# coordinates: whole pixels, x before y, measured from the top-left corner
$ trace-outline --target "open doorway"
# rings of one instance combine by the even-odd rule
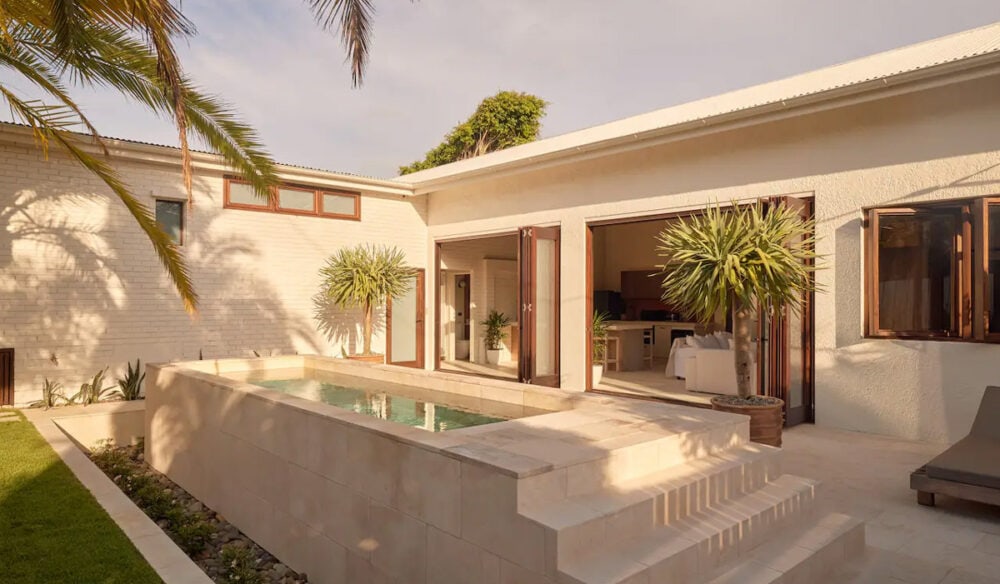
[[[602,369],[598,378],[592,378],[592,388],[597,390],[643,396],[664,398],[709,406],[711,395],[688,391],[685,384],[683,365],[676,367],[676,356],[672,350],[678,339],[726,330],[725,316],[720,316],[717,322],[707,326],[690,321],[676,308],[662,301],[658,265],[663,262],[656,252],[656,237],[674,218],[658,218],[591,226],[590,240],[591,244],[592,302],[594,311],[608,314],[608,340],[601,363]]]
[[[440,370],[518,380],[520,328],[519,315],[519,236],[515,233],[456,241],[438,243],[439,283],[439,362],[437,366]],[[501,330],[501,340],[498,352],[487,352],[484,322],[492,310],[501,314],[510,322]]]
[[[588,373],[588,389],[662,399],[708,407],[713,395],[736,393],[731,340],[732,320],[730,314],[719,314],[709,323],[691,323],[675,308],[661,301],[660,276],[656,275],[663,260],[656,253],[656,236],[672,222],[681,220],[688,213],[594,224],[588,225],[588,319],[595,311],[608,313],[608,340],[604,357],[599,360],[590,359],[592,366]],[[752,391],[784,399],[786,424],[792,425],[813,420],[814,315],[812,294],[805,294],[796,310],[784,309],[773,314],[761,313],[754,328],[755,359],[757,370]],[[765,205],[788,205],[806,218],[812,216],[812,199],[808,196],[784,196],[762,199]]]

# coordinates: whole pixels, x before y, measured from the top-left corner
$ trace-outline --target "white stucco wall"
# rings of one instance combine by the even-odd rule
[[[562,229],[561,287],[562,387],[582,390],[585,380],[585,227],[588,221],[672,212],[701,207],[707,202],[796,194],[815,195],[820,252],[829,258],[817,281],[827,290],[816,297],[816,417],[818,424],[934,441],[954,441],[967,432],[985,384],[1000,381],[1000,346],[950,342],[903,342],[863,339],[862,301],[861,208],[869,205],[989,195],[1000,191],[1000,77],[995,76],[653,147],[515,174],[476,179],[431,193],[428,214],[432,250],[433,239],[492,233],[528,225],[559,225]]]
[[[426,267],[425,199],[364,194],[361,222],[223,209],[221,173],[196,172],[194,210],[187,213],[184,251],[200,301],[200,312],[195,320],[187,315],[150,245],[124,207],[97,179],[53,149],[47,162],[32,146],[6,143],[0,138],[0,347],[15,347],[15,400],[19,405],[38,398],[41,381],[46,377],[61,382],[71,395],[85,378],[110,364],[110,380],[131,359],[146,362],[219,357],[301,353],[340,355],[341,345],[355,346],[359,329],[357,314],[331,309],[332,335],[319,330],[312,299],[319,285],[318,269],[336,248],[361,242],[398,244],[414,267]],[[115,164],[142,201],[152,207],[154,197],[185,199],[178,167],[119,161]],[[290,176],[297,182],[317,185],[316,178]],[[381,330],[374,343],[377,351],[385,345]]]

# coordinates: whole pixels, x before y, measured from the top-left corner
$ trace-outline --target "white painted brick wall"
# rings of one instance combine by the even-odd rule
[[[333,250],[362,241],[399,245],[413,266],[426,268],[426,203],[424,198],[363,195],[361,222],[222,209],[222,174],[196,173],[194,210],[186,213],[184,252],[200,299],[200,313],[194,320],[187,314],[148,242],[122,204],[91,174],[54,151],[47,161],[31,146],[0,144],[0,347],[15,347],[15,402],[21,405],[38,398],[44,377],[60,381],[71,395],[85,379],[108,364],[114,374],[139,357],[145,362],[251,355],[254,350],[263,355],[295,352],[340,355],[342,346],[351,351],[358,341],[359,314],[336,309],[328,311],[331,333],[319,330],[312,298],[319,288],[318,270]],[[135,193],[151,208],[155,197],[185,199],[179,168],[125,161],[116,165]],[[381,330],[374,342],[376,351],[384,348],[384,336]]]

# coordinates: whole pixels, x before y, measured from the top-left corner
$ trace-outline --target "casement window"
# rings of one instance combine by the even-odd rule
[[[160,227],[171,239],[177,245],[182,245],[184,240],[184,202],[175,200],[161,200],[159,199],[155,201],[155,218]]]
[[[226,177],[224,188],[224,207],[228,208],[278,213],[305,215],[351,220],[361,220],[361,196],[357,193],[336,191],[296,185],[282,185],[276,188],[274,202],[259,198],[249,184],[238,179]]]
[[[914,206],[869,209],[866,218],[866,335],[872,337],[927,339],[946,339],[1000,342],[1000,287],[997,279],[1000,274],[1000,199],[985,198]]]

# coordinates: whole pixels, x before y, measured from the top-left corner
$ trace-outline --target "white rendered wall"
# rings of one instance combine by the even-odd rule
[[[496,232],[528,225],[560,225],[562,234],[561,281],[561,387],[582,390],[585,382],[586,327],[585,276],[585,227],[588,221],[698,209],[708,202],[794,194],[815,195],[820,253],[827,256],[827,269],[816,278],[827,290],[816,297],[816,419],[822,425],[943,442],[956,440],[967,432],[986,384],[1000,382],[1000,346],[969,343],[873,340],[863,339],[862,299],[861,208],[872,205],[1000,194],[1000,77],[993,77],[655,147],[507,176],[479,179],[431,194],[428,214],[431,240]]]
[[[363,195],[361,222],[222,209],[222,175],[196,172],[194,210],[186,214],[184,252],[201,302],[198,318],[188,317],[150,245],[124,207],[98,180],[54,150],[48,162],[31,146],[4,144],[0,138],[0,329],[0,347],[15,347],[15,402],[21,405],[37,398],[44,377],[61,382],[68,394],[75,393],[83,379],[110,364],[109,383],[128,360],[148,362],[219,357],[299,353],[340,354],[342,346],[350,350],[358,345],[359,321],[357,312],[328,311],[334,334],[320,332],[312,299],[319,285],[318,269],[335,249],[358,242],[398,244],[414,267],[426,267],[425,201],[421,198]],[[154,197],[185,199],[178,168],[122,161],[116,165],[143,202],[152,207]],[[379,330],[374,349],[383,351],[385,333]]]

